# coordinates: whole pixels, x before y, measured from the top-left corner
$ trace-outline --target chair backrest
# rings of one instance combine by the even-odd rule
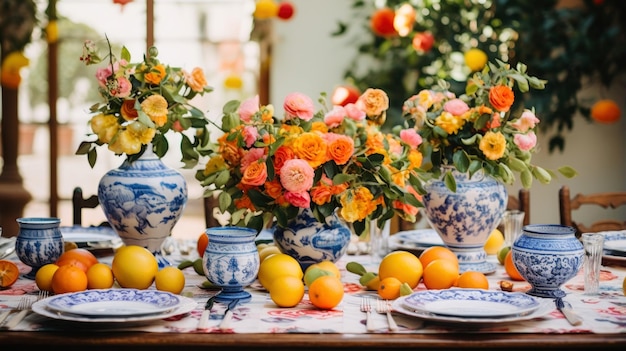
[[[592,220],[590,225],[574,220],[573,215],[573,210],[578,210],[583,206],[588,209],[591,206],[598,206],[605,209],[609,208],[614,209],[626,204],[626,192],[610,192],[579,194],[572,197],[568,186],[562,186],[559,191],[559,200],[560,224],[574,227],[577,231],[576,235],[579,237],[582,233],[589,232],[595,232],[617,230],[626,230],[626,220],[622,219],[608,218]]]
[[[82,225],[82,210],[86,208],[90,208],[91,209],[95,208],[99,205],[99,201],[97,195],[92,195],[88,198],[84,198],[82,190],[80,187],[76,187],[73,191],[72,201],[73,213],[73,225]]]
[[[217,227],[221,226],[221,225],[214,215],[214,209],[218,207],[218,199],[212,196],[208,197],[203,197],[204,211],[205,220],[206,228]]]
[[[523,225],[527,225],[530,224],[530,193],[528,189],[523,188],[519,190],[517,197],[513,195],[509,194],[507,206],[507,210],[519,210],[524,212],[524,216]]]

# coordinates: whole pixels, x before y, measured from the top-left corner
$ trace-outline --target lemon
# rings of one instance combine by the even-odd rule
[[[156,289],[162,291],[166,291],[175,294],[180,294],[184,288],[185,284],[185,278],[184,274],[181,270],[176,267],[172,266],[168,266],[163,268],[156,273],[154,281]]]
[[[262,286],[269,291],[269,288],[274,279],[280,276],[292,276],[301,280],[303,277],[303,272],[297,260],[290,256],[289,255],[280,253],[281,254],[274,254],[268,257],[260,264],[257,278]]]
[[[276,254],[282,253],[278,247],[276,246],[271,245],[264,248],[259,251],[259,261],[262,262],[268,257],[271,255]]]
[[[106,264],[98,262],[91,266],[87,271],[88,289],[107,289],[112,287],[114,283],[114,279],[112,269]]]
[[[51,292],[52,290],[51,283],[52,285],[52,278],[54,274],[59,267],[59,266],[53,263],[51,263],[43,266],[38,270],[35,277],[35,281],[38,288],[43,291],[47,291]]]
[[[388,277],[394,277],[403,282],[408,283],[411,288],[415,288],[422,277],[423,271],[423,267],[421,261],[414,254],[407,251],[398,250],[387,254],[381,261],[378,272],[379,278],[381,282]]]
[[[504,243],[504,236],[502,232],[498,229],[494,229],[489,235],[487,240],[484,245],[485,252],[489,255],[496,255]]]
[[[270,297],[275,304],[280,307],[295,307],[302,299],[305,292],[304,284],[302,280],[294,276],[284,275],[275,278],[272,282],[269,289]]]
[[[332,272],[337,278],[341,278],[341,274],[340,271],[334,262],[327,260],[319,262],[313,265],[324,270]]]
[[[481,50],[476,48],[472,48],[465,52],[464,57],[466,65],[474,72],[479,71],[486,65],[488,58],[487,54]]]
[[[146,289],[151,286],[158,271],[158,262],[152,253],[144,247],[132,245],[119,248],[113,256],[112,267],[113,274],[119,285],[124,288]]]

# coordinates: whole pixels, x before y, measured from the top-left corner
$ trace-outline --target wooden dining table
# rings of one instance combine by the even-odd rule
[[[562,287],[567,294],[565,298],[584,319],[580,326],[571,326],[555,307],[537,318],[503,323],[467,324],[424,319],[394,311],[393,316],[400,328],[397,332],[389,332],[385,315],[372,312],[375,332],[366,332],[365,315],[358,307],[362,297],[377,299],[376,292],[366,290],[358,282],[358,276],[345,270],[346,263],[352,261],[360,262],[369,270],[375,270],[380,258],[367,255],[345,255],[336,263],[341,271],[345,294],[342,302],[332,310],[320,310],[311,305],[307,296],[295,308],[279,308],[271,300],[268,293],[256,282],[245,289],[253,295],[251,301],[236,307],[231,329],[223,331],[217,327],[223,316],[226,306],[218,302],[211,311],[210,327],[204,331],[196,328],[207,298],[216,292],[202,288],[205,277],[197,274],[191,269],[185,269],[186,285],[181,295],[197,300],[197,305],[192,311],[174,317],[142,323],[88,323],[55,319],[32,312],[12,330],[0,330],[0,346],[2,350],[18,350],[22,348],[49,348],[55,350],[226,350],[239,349],[262,350],[301,350],[368,349],[372,350],[497,349],[508,350],[559,349],[624,349],[626,345],[626,299],[622,287],[626,272],[621,260],[602,266],[600,292],[597,296],[584,296],[582,271]],[[15,307],[21,296],[28,295],[36,296],[38,289],[32,280],[22,277],[10,289],[0,290],[0,310]],[[509,281],[504,269],[494,257],[490,257],[498,269],[488,275],[491,290],[500,291],[500,281]],[[513,281],[514,292],[523,292],[530,287],[526,282]],[[183,259],[196,259],[192,256],[181,256],[175,253],[168,259],[174,264]],[[17,263],[23,273],[27,273],[30,268],[21,263],[14,255],[7,258]],[[111,256],[102,255],[99,260],[110,263]],[[425,287],[420,283],[414,292],[426,291]]]

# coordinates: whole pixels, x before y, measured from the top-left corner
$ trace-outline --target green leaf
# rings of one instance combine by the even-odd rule
[[[567,178],[572,178],[578,175],[577,171],[571,167],[569,166],[563,166],[559,168],[558,167],[558,171]]]
[[[223,212],[229,211],[228,210],[232,203],[232,199],[229,193],[225,191],[221,191],[218,197],[218,202],[220,211]]]
[[[449,171],[444,174],[444,182],[447,188],[453,192],[456,192],[456,182],[451,172]]]

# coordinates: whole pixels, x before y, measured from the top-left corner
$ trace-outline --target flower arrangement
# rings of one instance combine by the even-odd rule
[[[83,46],[83,53],[80,59],[87,65],[97,64],[103,61],[107,62],[106,66],[98,69],[96,75],[103,101],[94,105],[89,109],[95,114],[88,122],[97,139],[82,142],[75,154],[86,154],[92,168],[97,160],[97,147],[108,143],[108,149],[118,155],[126,155],[131,162],[141,156],[150,144],[158,157],[163,157],[170,147],[165,135],[170,131],[178,133],[182,136],[181,143],[182,160],[185,168],[191,168],[197,164],[200,156],[195,147],[209,143],[208,122],[201,110],[191,105],[189,101],[197,95],[203,95],[213,90],[208,86],[202,68],[195,68],[190,72],[178,67],[172,67],[159,61],[157,48],[152,47],[140,63],[131,63],[130,51],[123,47],[119,58],[113,55],[108,39],[108,56],[101,57],[94,42],[88,39]],[[195,129],[191,139],[185,132],[191,129]]]
[[[526,74],[526,66],[520,63],[515,69],[508,64],[497,60],[497,64],[489,63],[483,70],[472,75],[468,81],[464,94],[458,97],[448,90],[448,84],[442,81],[431,89],[422,90],[403,103],[403,115],[410,125],[415,128],[422,139],[419,149],[424,157],[423,170],[428,171],[435,177],[441,177],[442,166],[451,166],[463,173],[467,172],[471,175],[480,170],[505,184],[512,184],[515,180],[515,172],[519,173],[523,187],[530,188],[534,178],[543,183],[549,183],[553,176],[552,172],[531,163],[532,153],[537,150],[537,138],[535,131],[540,120],[535,114],[534,109],[526,109],[515,104],[515,84],[521,93],[527,92],[530,88],[543,89],[547,81]],[[444,173],[444,180],[448,188],[455,191],[456,185],[449,169]],[[567,177],[573,177],[576,172],[569,167],[561,167],[558,171]]]
[[[418,135],[414,129],[407,129],[395,134],[381,132],[380,127],[389,105],[388,97],[383,90],[369,88],[355,102],[344,106],[327,106],[324,93],[320,99],[321,109],[316,111],[313,101],[307,96],[298,92],[287,95],[283,103],[284,119],[275,118],[273,105],[260,106],[258,95],[242,102],[232,101],[224,104],[221,128],[223,135],[203,152],[210,157],[203,170],[197,170],[196,177],[206,189],[205,196],[211,196],[217,191],[220,212],[229,214],[229,224],[251,227],[261,230],[274,223],[283,227],[303,209],[310,209],[319,221],[334,213],[350,224],[358,234],[362,234],[370,221],[376,220],[379,228],[395,214],[406,220],[414,222],[418,209],[421,205],[415,186],[419,181],[416,172],[422,161],[422,155],[417,149]]]

